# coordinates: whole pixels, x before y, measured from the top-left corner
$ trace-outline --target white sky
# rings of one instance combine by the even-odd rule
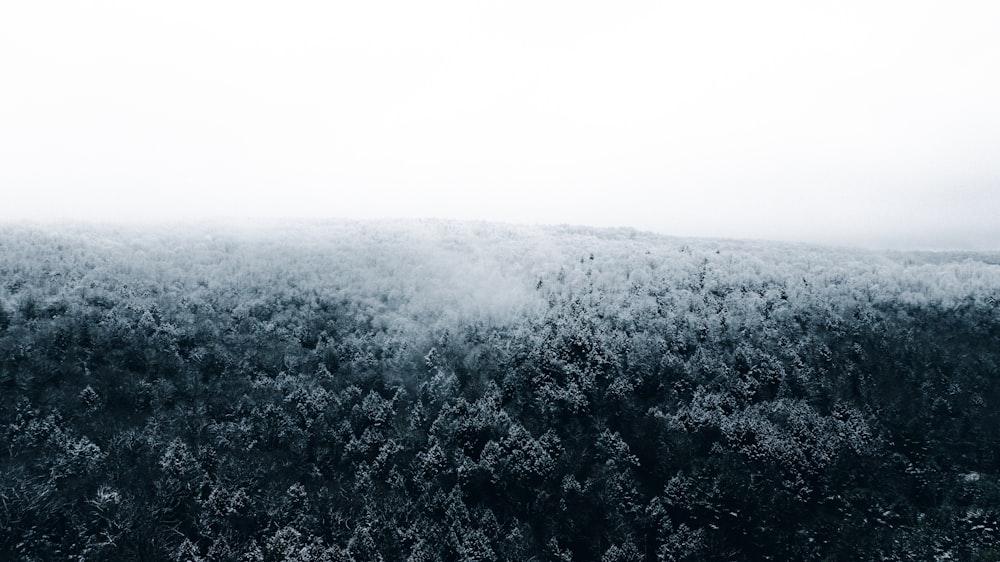
[[[874,245],[1000,249],[1000,3],[991,1],[683,2],[464,0],[452,2],[321,1],[30,1],[0,3],[0,218],[155,218],[225,216],[427,217],[628,226],[681,235],[771,238]]]

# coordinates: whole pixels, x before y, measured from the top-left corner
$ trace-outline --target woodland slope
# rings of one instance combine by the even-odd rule
[[[764,243],[666,238],[632,231],[433,222],[317,222],[136,227],[0,225],[0,560],[278,561],[459,560],[1000,560],[1000,262],[995,255],[887,253]]]

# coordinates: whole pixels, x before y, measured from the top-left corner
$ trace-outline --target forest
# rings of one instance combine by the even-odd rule
[[[579,561],[1000,560],[1000,253],[875,251],[756,241],[675,238],[631,230],[433,221],[338,221],[151,224],[0,223],[0,559],[30,561]]]

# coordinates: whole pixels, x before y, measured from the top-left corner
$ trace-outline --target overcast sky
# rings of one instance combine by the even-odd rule
[[[431,217],[638,227],[678,235],[766,238],[883,246],[1000,249],[1000,2],[773,2],[399,1],[32,1],[0,3],[0,218],[155,218],[225,216]]]

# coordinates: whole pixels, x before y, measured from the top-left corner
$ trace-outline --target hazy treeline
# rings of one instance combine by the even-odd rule
[[[1000,262],[995,255],[891,254],[773,244],[663,238],[631,231],[428,222],[318,223],[173,227],[3,226],[0,238],[0,558],[26,560],[323,561],[360,560],[1000,560]]]

